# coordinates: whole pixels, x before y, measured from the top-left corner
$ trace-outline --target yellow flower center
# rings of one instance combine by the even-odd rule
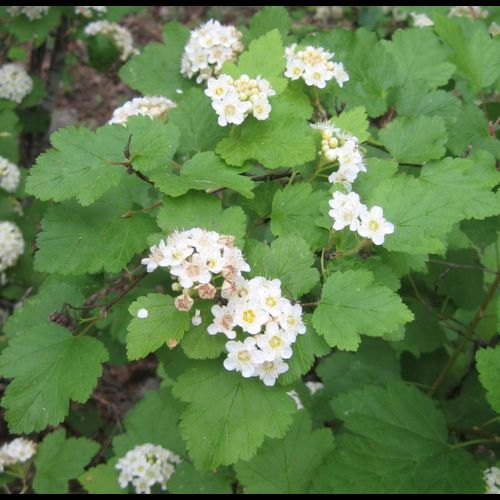
[[[247,323],[253,323],[255,319],[255,312],[252,310],[245,310],[244,312],[243,310],[242,317],[243,321]]]
[[[224,93],[224,89],[223,87],[219,87],[215,89],[215,94],[219,96],[223,94]]]
[[[234,116],[232,115],[236,114],[236,109],[234,105],[232,104],[227,104],[225,107],[225,114],[229,116]]]
[[[269,342],[270,347],[274,349],[275,349],[279,348],[282,344],[283,342],[281,338],[277,336],[272,336]]]
[[[250,361],[251,357],[248,351],[247,350],[243,350],[239,352],[237,356],[239,361],[242,362],[246,362]]]
[[[276,297],[268,296],[265,301],[267,306],[274,308],[277,304],[277,300],[274,298]]]
[[[376,231],[379,229],[380,225],[377,220],[371,220],[368,225],[369,229],[372,231]]]

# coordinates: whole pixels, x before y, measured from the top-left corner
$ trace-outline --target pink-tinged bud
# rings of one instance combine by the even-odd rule
[[[235,243],[235,237],[230,235],[221,235],[218,240],[218,243],[228,247],[231,248],[233,248]]]
[[[171,338],[166,341],[166,345],[167,345],[169,349],[173,349],[174,348],[178,345],[178,341],[176,340],[177,339]]]
[[[213,299],[216,294],[216,288],[211,284],[209,283],[205,283],[207,284],[202,284],[197,286],[196,288],[201,299]]]
[[[194,303],[194,301],[190,296],[185,293],[181,295],[176,297],[174,303],[175,307],[180,311],[189,311],[192,307]]]
[[[180,291],[182,289],[181,285],[177,282],[173,282],[175,283],[172,283],[171,287],[173,291]]]
[[[233,266],[231,265],[227,265],[222,268],[221,273],[224,279],[232,281],[236,276],[237,274],[237,269]]]

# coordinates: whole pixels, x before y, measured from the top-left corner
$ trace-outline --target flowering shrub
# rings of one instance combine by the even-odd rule
[[[494,29],[500,15],[496,7],[363,7],[303,8],[265,7],[235,25],[204,16],[188,27],[174,20],[163,27],[163,41],[140,47],[120,22],[121,9],[112,7],[53,7],[2,7],[0,20],[6,46],[0,64],[0,252],[2,336],[0,370],[6,386],[1,402],[9,434],[0,449],[0,478],[7,491],[117,493],[495,493],[499,490],[500,398],[500,351],[498,331],[499,240],[498,101],[500,54]],[[54,75],[43,80],[43,70],[28,75],[38,54],[65,41],[87,51],[88,65],[122,80],[135,94],[96,125],[58,128],[30,159],[19,158],[17,136],[23,126],[21,148],[35,136],[28,117],[51,109]],[[124,372],[140,378],[145,371],[148,383],[135,393],[123,380]],[[30,64],[18,54],[27,40],[32,40]]]

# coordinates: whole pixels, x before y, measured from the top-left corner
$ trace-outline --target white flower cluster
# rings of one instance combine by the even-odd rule
[[[177,310],[188,311],[192,308],[194,302],[190,295],[195,290],[201,299],[212,299],[216,293],[216,287],[210,282],[220,275],[230,283],[244,271],[249,271],[250,268],[243,257],[241,250],[234,246],[234,237],[225,235],[199,228],[194,228],[186,231],[177,231],[168,236],[166,242],[162,239],[158,246],[154,245],[150,249],[151,253],[149,257],[142,259],[141,263],[147,266],[147,272],[152,272],[158,267],[168,267],[172,276],[177,279],[184,292],[174,300]]]
[[[494,22],[492,22],[489,27],[488,30],[489,33],[493,38],[499,35],[500,35],[500,26],[498,23]]]
[[[19,257],[24,253],[24,240],[22,234],[17,225],[9,221],[2,221],[0,224],[0,272],[14,265]]]
[[[217,78],[210,78],[207,83],[207,88],[204,93],[212,99],[212,106],[218,116],[218,124],[223,127],[230,123],[240,125],[250,113],[258,120],[267,120],[271,111],[271,106],[267,98],[276,94],[270,85],[268,81],[258,76],[255,80],[244,74],[235,80],[228,75],[223,74]]]
[[[484,18],[488,17],[489,13],[487,10],[483,10],[480,6],[454,6],[450,8],[449,16],[459,17],[463,17],[471,19],[477,19]]]
[[[410,15],[412,18],[413,22],[413,26],[416,27],[422,28],[423,27],[433,26],[434,24],[431,18],[429,18],[426,14],[422,13],[411,12]]]
[[[333,126],[328,121],[317,124],[312,124],[311,127],[320,130],[322,138],[321,145],[321,153],[328,162],[338,161],[340,168],[329,176],[329,182],[334,183],[340,183],[350,192],[351,186],[359,172],[366,172],[366,168],[358,139],[355,136],[345,133],[338,128]]]
[[[337,20],[342,18],[344,14],[344,7],[340,6],[318,6],[315,11],[314,18],[318,20],[326,20],[330,18]]]
[[[36,452],[36,443],[30,440],[23,438],[17,438],[12,441],[3,445],[0,449],[0,473],[3,472],[6,466],[13,465],[17,463],[23,463],[30,459]]]
[[[297,335],[306,333],[306,328],[302,320],[302,307],[298,304],[293,305],[288,299],[281,296],[281,281],[277,279],[271,281],[260,276],[247,280],[243,278],[237,279],[230,286],[222,290],[222,297],[227,299],[227,306],[213,306],[214,321],[208,328],[208,334],[224,333],[230,340],[236,338],[236,326],[249,335],[244,341],[229,340],[226,344],[226,349],[229,353],[223,364],[226,369],[240,372],[244,378],[257,376],[268,386],[272,386],[280,375],[288,370],[288,365],[283,361],[292,357],[292,344],[296,341]]]
[[[274,385],[278,376],[288,370],[288,366],[284,361],[292,356],[292,346],[298,334],[306,334],[306,328],[302,320],[302,307],[281,296],[281,283],[279,279],[269,280],[260,276],[247,280],[241,273],[251,271],[241,251],[234,244],[234,237],[198,228],[185,231],[175,232],[150,249],[151,253],[149,257],[142,259],[141,263],[147,266],[147,271],[152,272],[158,267],[169,267],[171,275],[178,280],[175,289],[183,288],[183,292],[173,302],[179,311],[190,311],[194,304],[192,296],[195,292],[200,299],[215,299],[220,289],[220,302],[211,308],[213,320],[207,329],[208,335],[223,333],[229,340],[225,345],[228,355],[224,362],[224,368],[241,372],[244,378],[257,376],[268,386]],[[201,313],[197,309],[192,321],[195,326],[201,324]],[[140,318],[148,318],[148,311],[141,308],[136,315]],[[250,336],[241,341],[236,340],[238,330]],[[216,279],[221,283],[217,288]]]
[[[326,82],[334,78],[340,87],[350,79],[342,63],[331,62],[334,54],[327,51],[321,47],[308,46],[302,50],[297,50],[297,44],[293,44],[285,49],[285,56],[287,60],[286,67],[285,76],[293,80],[303,78],[307,86],[315,86],[321,89],[326,87]]]
[[[11,100],[19,104],[32,90],[33,86],[33,81],[21,65],[14,63],[8,63],[0,66],[0,98]]]
[[[486,483],[487,489],[486,494],[500,494],[500,468],[493,466],[484,471],[484,478]]]
[[[47,13],[51,6],[11,6],[7,8],[7,12],[12,16],[24,15],[31,21],[39,19]]]
[[[328,162],[338,161],[339,169],[331,174],[328,179],[332,184],[338,183],[343,185],[348,192],[348,195],[338,191],[333,192],[332,199],[328,202],[331,208],[329,214],[334,220],[333,229],[338,230],[348,227],[352,231],[357,231],[360,236],[369,238],[377,245],[383,244],[385,234],[390,234],[394,232],[394,225],[384,219],[382,207],[374,206],[370,209],[360,201],[359,194],[351,192],[352,184],[357,177],[358,173],[367,171],[361,151],[358,139],[354,136],[350,135],[335,127],[328,122],[310,125],[321,131],[322,139],[322,148],[321,153]]]
[[[20,181],[20,170],[16,165],[0,155],[0,187],[10,193],[16,192]]]
[[[168,481],[175,471],[175,465],[181,462],[180,457],[171,451],[157,445],[147,443],[145,444],[136,446],[117,462],[115,468],[121,471],[118,480],[121,488],[126,488],[130,482],[134,487],[137,494],[143,493],[150,494],[152,488],[155,484],[159,484],[162,490],[166,490]]]
[[[107,11],[107,6],[75,6],[75,12],[76,14],[84,16],[86,18],[91,18],[95,15],[99,16],[105,14]]]
[[[127,60],[130,56],[138,53],[138,51],[133,45],[133,39],[130,31],[116,23],[107,21],[97,21],[90,23],[86,26],[84,31],[86,35],[94,36],[99,34],[109,36],[117,48],[120,52],[120,59],[123,61]]]
[[[118,124],[125,125],[130,116],[139,115],[146,115],[153,119],[159,119],[164,120],[168,112],[172,109],[176,107],[176,104],[168,98],[159,96],[147,96],[143,97],[138,97],[126,102],[121,106],[114,110],[112,117],[108,122],[110,124]]]
[[[239,53],[243,51],[244,47],[241,41],[242,35],[234,26],[228,26],[222,25],[216,20],[211,20],[191,32],[188,42],[185,47],[181,62],[181,73],[186,77],[191,78],[196,74],[196,82],[200,84],[203,80],[207,80],[213,75],[219,74],[221,67],[225,61],[235,61]]]

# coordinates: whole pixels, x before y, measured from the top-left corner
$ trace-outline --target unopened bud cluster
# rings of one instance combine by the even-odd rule
[[[241,273],[251,271],[241,252],[234,244],[234,238],[197,227],[187,231],[175,232],[157,246],[153,246],[149,257],[142,259],[142,264],[147,265],[147,271],[151,272],[158,267],[168,267],[172,276],[177,280],[172,288],[184,290],[174,301],[176,309],[190,312],[195,302],[194,298],[216,300],[211,309],[213,319],[206,331],[211,335],[222,333],[229,339],[225,346],[228,353],[223,365],[227,370],[240,372],[245,377],[259,377],[267,386],[273,386],[279,375],[289,370],[286,362],[293,354],[291,347],[298,335],[307,333],[302,318],[302,308],[282,296],[280,279],[269,280],[259,275],[247,281]],[[197,308],[191,322],[196,326],[202,323],[200,312]],[[147,318],[149,312],[142,308],[137,314],[139,318]],[[236,340],[239,333],[242,340]]]
[[[88,24],[85,28],[84,33],[89,36],[102,35],[108,36],[116,47],[120,52],[120,59],[123,61],[127,60],[130,56],[138,53],[138,50],[134,46],[132,36],[128,29],[125,28],[116,23],[103,20],[104,21],[96,21]]]
[[[207,83],[207,88],[204,93],[212,99],[212,106],[218,116],[218,123],[221,127],[230,124],[235,124],[240,125],[250,113],[258,120],[267,120],[271,111],[271,106],[268,99],[271,96],[276,95],[268,81],[258,76],[255,80],[244,74],[237,79],[233,79],[230,75],[222,75],[217,78],[210,78]]]
[[[33,81],[21,65],[14,63],[8,63],[0,66],[0,98],[7,99],[19,103],[33,90]]]
[[[228,26],[222,25],[216,20],[211,20],[191,32],[189,40],[185,47],[181,62],[181,73],[189,79],[196,75],[196,82],[200,83],[205,80],[208,80],[211,76],[219,74],[222,66],[225,61],[235,61],[239,53],[243,51],[244,47],[241,41],[242,35],[234,26]]]
[[[0,155],[0,188],[10,193],[12,193],[16,191],[19,185],[20,179],[20,170],[16,165]]]
[[[0,449],[0,473],[5,471],[5,467],[19,463],[23,463],[30,459],[36,452],[36,443],[30,440],[23,438],[17,438],[12,441],[3,445]]]
[[[105,6],[75,6],[75,12],[76,14],[84,16],[86,18],[91,18],[95,15],[100,16],[106,13],[107,11],[107,7]]]
[[[0,272],[1,272],[14,265],[17,261],[24,251],[24,240],[22,234],[17,225],[9,221],[0,221]]]
[[[168,98],[159,96],[146,96],[144,97],[139,97],[128,101],[118,108],[114,110],[112,117],[108,123],[125,125],[130,116],[141,115],[146,115],[153,119],[165,120],[168,112],[172,109],[176,107],[176,104]]]
[[[321,47],[308,46],[301,50],[298,50],[297,44],[293,44],[285,49],[286,65],[285,76],[293,80],[303,79],[308,86],[315,86],[321,89],[325,87],[327,82],[334,78],[341,88],[345,82],[350,79],[342,63],[337,63],[332,61],[334,54],[327,51]]]
[[[166,490],[169,479],[175,471],[175,466],[181,462],[180,457],[171,451],[160,446],[148,443],[138,446],[127,452],[125,456],[120,459],[115,466],[120,472],[118,480],[121,488],[126,488],[130,482],[138,495],[139,493],[150,494],[153,486],[158,484],[162,490]]]
[[[6,9],[9,15],[13,16],[23,15],[32,21],[42,18],[49,10],[51,6],[11,6]]]

